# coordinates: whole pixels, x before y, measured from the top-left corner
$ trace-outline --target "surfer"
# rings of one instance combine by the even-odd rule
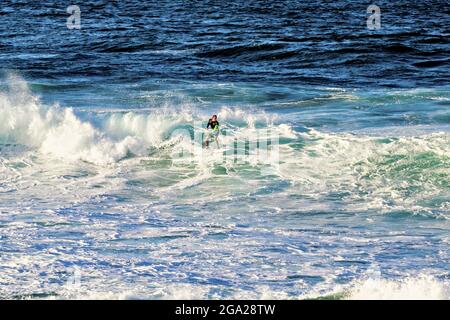
[[[206,138],[204,144],[205,148],[209,146],[210,141],[216,141],[218,149],[219,147],[218,137],[219,135],[219,123],[217,120],[217,115],[213,115],[209,120],[206,129],[212,129],[206,133]]]

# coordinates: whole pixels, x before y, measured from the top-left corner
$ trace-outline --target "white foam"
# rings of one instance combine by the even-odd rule
[[[369,279],[361,281],[357,281],[349,291],[348,294],[347,299],[356,300],[394,300],[398,299],[405,300],[450,300],[450,284],[447,282],[440,281],[430,276],[424,275],[420,275],[416,277],[409,277],[399,280],[375,279]]]
[[[106,137],[89,123],[81,121],[74,113],[71,108],[62,108],[56,105],[49,107],[42,105],[38,97],[33,96],[29,91],[25,81],[17,77],[12,76],[9,80],[10,91],[6,93],[0,93],[0,111],[2,118],[0,124],[0,135],[4,141],[22,144],[28,146],[38,148],[41,152],[54,155],[61,158],[71,160],[83,160],[94,163],[104,164],[116,161],[124,157],[129,151],[134,152],[142,151],[140,141],[134,137],[127,137],[118,141],[114,141]]]
[[[188,105],[184,106],[172,107],[162,105],[159,109],[144,113],[130,112],[111,112],[97,113],[91,121],[83,120],[76,114],[72,108],[65,108],[57,105],[49,106],[44,105],[37,96],[31,94],[26,82],[18,76],[12,76],[8,79],[9,91],[0,93],[0,109],[2,120],[0,124],[0,136],[4,141],[19,144],[38,149],[42,153],[52,155],[65,160],[82,160],[93,163],[103,165],[116,162],[131,153],[135,155],[145,155],[149,146],[163,146],[178,141],[180,135],[189,136],[189,129],[201,130],[207,116],[192,110]],[[221,137],[224,143],[232,141],[235,135],[245,136],[250,135],[256,137],[255,127],[273,127],[275,116],[233,108],[223,107],[218,113],[222,123],[228,134]],[[296,135],[288,125],[274,126],[278,133],[292,137]]]
[[[450,177],[450,170],[446,164],[450,153],[450,134],[446,132],[436,132],[421,135],[391,138],[349,134],[343,133],[324,133],[313,130],[300,136],[305,140],[305,148],[296,151],[289,146],[281,146],[279,175],[283,178],[295,182],[297,191],[304,194],[308,194],[315,198],[319,198],[332,192],[347,192],[348,209],[360,210],[373,209],[406,209],[416,211],[424,210],[427,201],[439,196],[445,196],[445,190],[441,185],[444,176]],[[433,163],[431,167],[423,167],[428,162]],[[419,164],[423,160],[425,164]],[[415,190],[412,195],[411,189]]]

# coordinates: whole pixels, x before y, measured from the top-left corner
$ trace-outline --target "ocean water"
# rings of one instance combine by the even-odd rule
[[[368,1],[228,1],[82,1],[80,30],[66,28],[67,6],[59,1],[2,1],[0,13],[0,299],[201,299],[234,298],[267,299],[428,299],[450,299],[450,81],[449,54],[450,13],[447,1],[381,1],[381,30],[366,29]],[[217,114],[221,125],[220,148],[202,149],[203,128],[211,114]]]

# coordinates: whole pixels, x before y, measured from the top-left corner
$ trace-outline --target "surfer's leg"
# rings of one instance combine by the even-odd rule
[[[217,148],[221,148],[220,147],[218,139],[218,136],[216,136],[215,139],[216,145],[217,143]]]

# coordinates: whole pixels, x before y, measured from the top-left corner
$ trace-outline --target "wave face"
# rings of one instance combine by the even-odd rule
[[[448,252],[450,223],[450,137],[448,110],[449,91],[445,89],[383,90],[364,91],[327,88],[226,84],[182,83],[93,86],[56,82],[27,82],[16,75],[1,82],[0,99],[0,298],[101,298],[200,299],[213,298],[300,299],[305,298],[334,299],[449,298]],[[202,128],[212,112],[218,114],[222,129],[220,151],[213,145],[207,152],[201,146]],[[260,157],[267,145],[277,152],[275,156]]]
[[[62,79],[91,77],[108,81],[127,81],[131,83],[151,78],[233,82],[265,81],[270,83],[357,87],[366,86],[407,88],[438,86],[449,82],[449,63],[448,54],[450,26],[446,0],[426,0],[414,2],[386,1],[379,5],[381,10],[381,30],[368,30],[366,24],[369,16],[367,3],[344,0],[328,1],[242,1],[234,0],[224,3],[214,0],[207,0],[188,7],[180,0],[144,1],[131,0],[121,3],[102,1],[84,1],[81,7],[82,29],[75,31],[66,29],[67,7],[56,0],[47,0],[43,3],[32,4],[13,1],[0,9],[3,24],[0,30],[0,48],[5,55],[0,56],[0,63],[38,78]]]

